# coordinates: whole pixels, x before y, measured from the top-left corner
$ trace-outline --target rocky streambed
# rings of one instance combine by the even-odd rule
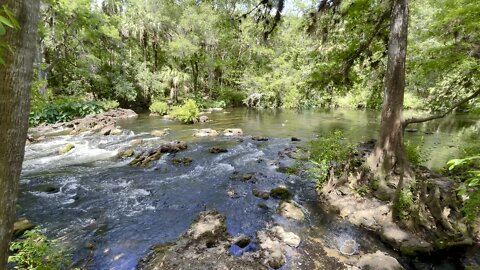
[[[426,258],[410,258],[401,256],[384,245],[380,239],[367,231],[329,213],[320,206],[313,181],[304,173],[294,174],[288,169],[304,155],[302,148],[312,132],[298,134],[299,128],[289,129],[292,133],[277,137],[229,120],[222,124],[212,113],[210,125],[176,126],[173,122],[154,117],[115,121],[114,132],[102,133],[99,127],[75,134],[46,137],[27,146],[19,198],[19,217],[25,217],[46,228],[50,236],[58,239],[72,250],[78,266],[90,269],[265,269],[337,269],[356,268],[367,269],[375,264],[390,265],[395,269],[400,265],[407,269],[455,269],[456,264],[447,256],[437,263]],[[210,128],[204,137],[196,135]],[[280,119],[278,126],[289,124]]]

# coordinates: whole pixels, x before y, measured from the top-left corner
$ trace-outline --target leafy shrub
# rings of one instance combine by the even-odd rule
[[[115,100],[104,100],[102,101],[101,102],[101,106],[102,106],[104,111],[109,111],[107,110],[118,108],[119,106],[119,102]]]
[[[313,165],[310,171],[314,174],[317,183],[317,187],[321,187],[327,179],[328,170],[333,166],[341,166],[346,162],[348,157],[354,150],[354,146],[347,141],[343,132],[339,130],[335,130],[335,131],[310,142],[310,160]]]
[[[56,100],[48,102],[41,107],[31,111],[29,121],[30,125],[35,126],[45,122],[48,123],[52,123],[69,121],[76,117],[83,117],[88,115],[97,114],[119,106],[118,101],[107,100],[101,101],[76,99],[69,97],[58,97]]]
[[[56,241],[50,240],[44,235],[40,229],[37,228],[32,230],[25,232],[23,238],[13,241],[10,245],[10,249],[13,254],[9,256],[8,261],[15,264],[15,269],[25,269],[32,270],[47,269],[51,270],[62,269],[66,269],[70,263],[69,256],[65,249],[58,245]]]
[[[167,103],[163,101],[154,101],[150,106],[149,108],[150,112],[154,113],[158,113],[160,115],[164,115],[168,113],[168,110],[169,108]]]
[[[175,118],[185,123],[192,123],[196,120],[197,116],[199,113],[199,109],[195,101],[196,100],[189,99],[188,98],[183,105],[173,107],[169,114]]]
[[[421,147],[423,144],[423,137],[420,144],[415,144],[410,141],[409,140],[404,143],[406,155],[409,162],[415,165],[420,165],[421,163],[426,161],[426,157],[425,156],[421,151]]]
[[[480,153],[476,153],[478,155],[469,157],[462,159],[453,159],[447,162],[449,171],[456,170],[460,170],[459,177],[456,177],[462,182],[458,190],[458,194],[465,197],[466,199],[462,208],[466,218],[470,221],[474,221],[478,216],[480,212]]]

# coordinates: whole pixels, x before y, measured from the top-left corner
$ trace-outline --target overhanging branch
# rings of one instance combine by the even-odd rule
[[[471,100],[480,95],[480,89],[479,89],[471,95],[463,99],[456,103],[446,111],[440,114],[435,115],[423,118],[414,118],[406,119],[405,122],[405,126],[409,125],[408,124],[425,122],[445,117],[446,115],[450,113],[455,109],[466,103]]]

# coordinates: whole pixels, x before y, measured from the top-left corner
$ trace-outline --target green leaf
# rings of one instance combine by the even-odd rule
[[[5,35],[6,31],[6,30],[3,24],[0,23],[0,36],[1,36]]]
[[[0,16],[0,23],[10,27],[13,28],[14,28],[14,26],[10,20],[1,15]]]

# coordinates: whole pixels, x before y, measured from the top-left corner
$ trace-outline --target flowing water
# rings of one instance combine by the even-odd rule
[[[304,237],[321,237],[331,248],[337,248],[348,239],[355,239],[362,251],[386,250],[380,242],[367,233],[325,213],[318,205],[313,182],[305,176],[294,176],[277,172],[278,166],[271,160],[279,160],[281,164],[290,165],[293,160],[279,157],[279,152],[290,146],[302,145],[319,135],[341,128],[353,142],[375,137],[379,123],[379,114],[375,112],[340,110],[317,112],[261,112],[244,109],[228,109],[228,112],[215,112],[209,115],[211,122],[201,125],[182,125],[177,122],[144,115],[118,123],[124,129],[121,135],[103,136],[90,133],[52,137],[40,142],[27,146],[20,189],[18,215],[26,217],[47,229],[50,236],[57,238],[72,250],[75,259],[88,258],[87,269],[132,269],[153,244],[172,241],[185,231],[198,213],[208,208],[215,208],[226,215],[228,231],[233,234],[241,233],[254,237],[256,231],[274,223],[280,224]],[[480,118],[466,115],[454,115],[447,118],[413,127],[419,131],[407,133],[406,138],[419,146],[426,157],[425,166],[442,167],[448,159],[460,153],[457,146],[467,142],[478,143]],[[117,158],[118,151],[143,138],[144,144],[137,146],[136,151],[173,140],[186,140],[189,145],[187,150],[177,153],[177,157],[193,157],[193,163],[188,166],[175,166],[170,161],[174,154],[167,154],[147,168],[130,166],[128,161]],[[287,185],[308,214],[306,222],[300,223],[287,221],[275,213],[276,200],[265,201],[271,210],[262,209],[256,206],[262,200],[252,195],[251,189],[268,190],[282,184]],[[242,138],[217,137],[213,138],[196,138],[192,137],[195,128],[213,128],[219,130],[227,128],[242,128],[245,134]],[[233,181],[230,177],[234,171],[256,173],[254,182]],[[167,137],[157,138],[150,135],[151,130],[170,128]],[[228,149],[228,153],[210,154],[207,149],[213,146],[221,146]],[[65,155],[58,155],[58,150],[68,143],[73,143],[76,147]],[[455,269],[455,265],[447,261],[437,265],[435,269]],[[260,142],[251,140],[250,136],[268,136],[270,141]],[[303,142],[291,142],[291,136],[299,137]],[[288,261],[283,270],[292,268]],[[405,265],[419,265],[404,260]],[[235,193],[232,199],[228,192]]]

